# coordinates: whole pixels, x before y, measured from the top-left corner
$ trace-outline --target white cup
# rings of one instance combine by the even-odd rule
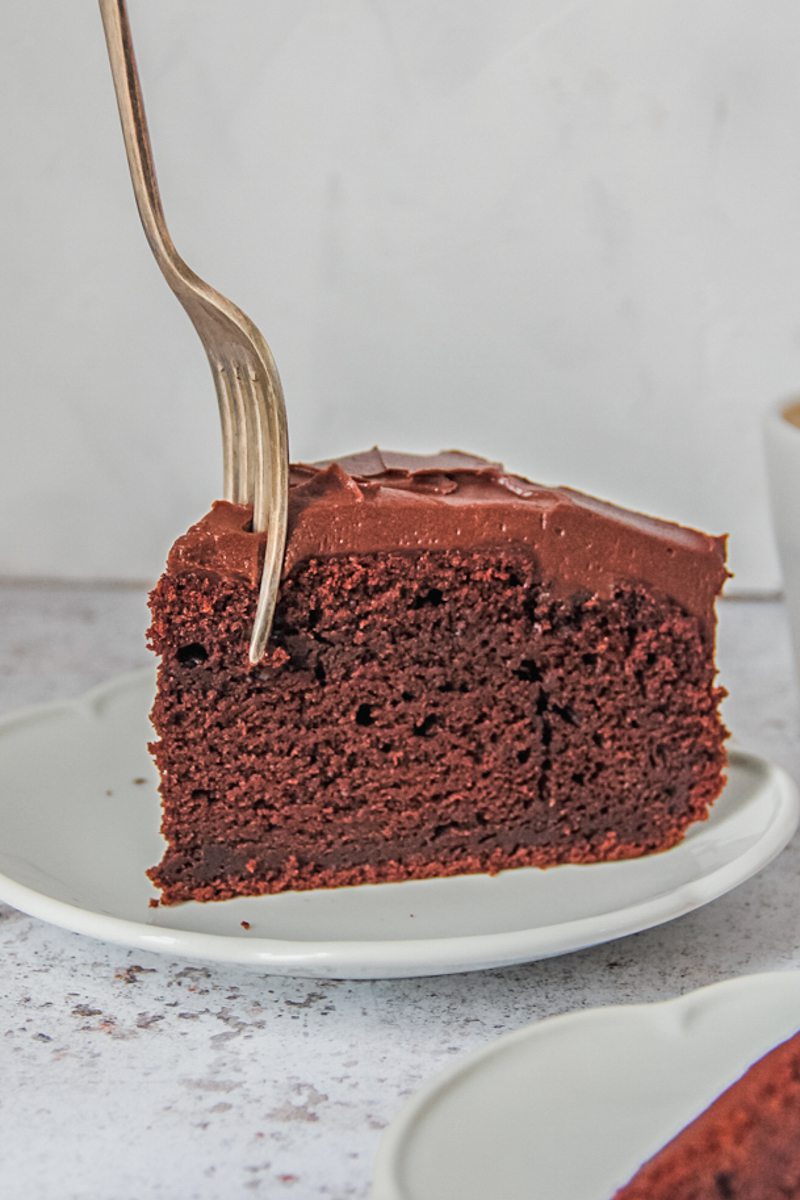
[[[773,523],[783,575],[785,595],[794,645],[798,674],[800,678],[800,397],[771,406],[766,416],[764,426],[768,481],[773,517]]]

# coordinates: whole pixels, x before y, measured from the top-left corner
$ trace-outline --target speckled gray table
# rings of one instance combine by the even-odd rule
[[[800,965],[800,839],[794,844],[760,876],[706,908],[662,928],[565,958],[490,973],[429,979],[355,983],[279,980],[240,969],[193,966],[110,947],[56,930],[0,905],[0,1197],[4,1200],[151,1200],[233,1200],[237,1197],[366,1198],[380,1132],[408,1094],[454,1057],[544,1015],[601,1004],[662,999],[729,976]],[[0,585],[0,709],[74,694],[120,670],[142,664],[143,597],[127,590]],[[720,652],[723,681],[731,692],[726,717],[739,743],[784,765],[800,779],[800,723],[783,608],[779,603],[732,601],[721,605]]]

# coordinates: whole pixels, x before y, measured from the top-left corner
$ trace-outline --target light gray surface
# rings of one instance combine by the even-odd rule
[[[410,1092],[455,1056],[543,1015],[600,1004],[662,999],[732,975],[800,965],[800,840],[761,876],[704,909],[660,929],[565,958],[485,974],[366,983],[278,980],[240,969],[194,967],[107,947],[54,929],[0,906],[0,1196],[92,1200],[178,1197],[182,1200],[263,1196],[365,1200],[380,1131]],[[118,671],[146,662],[141,640],[145,619],[141,595],[123,590],[0,586],[0,709],[73,694]],[[729,723],[739,743],[780,763],[800,778],[800,725],[783,607],[776,602],[738,602],[721,606],[720,655]]]

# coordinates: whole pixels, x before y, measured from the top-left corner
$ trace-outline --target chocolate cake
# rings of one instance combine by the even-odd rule
[[[665,849],[679,841],[690,823],[704,818],[723,784],[724,736],[714,678],[714,601],[725,579],[724,540],[627,511],[568,489],[543,487],[458,451],[425,458],[371,450],[336,462],[292,467],[288,540],[280,602],[267,656],[255,667],[247,659],[265,535],[251,532],[249,509],[221,501],[176,543],[152,598],[151,646],[160,657],[153,752],[160,772],[166,854],[151,874],[166,903],[534,866],[617,860]]]
[[[616,1193],[615,1200],[798,1200],[800,1196],[800,1032],[762,1058],[682,1132],[641,1168],[631,1182]]]

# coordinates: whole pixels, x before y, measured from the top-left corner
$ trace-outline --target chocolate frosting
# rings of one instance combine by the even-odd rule
[[[547,487],[506,472],[502,465],[454,450],[426,457],[374,449],[321,463],[292,465],[290,476],[289,529],[283,576],[311,557],[395,551],[507,548],[525,548],[537,562],[542,579],[560,593],[589,592],[608,599],[620,582],[634,582],[673,598],[688,612],[710,624],[714,602],[725,580],[725,537],[715,537],[606,503],[565,487]],[[251,512],[245,507],[220,501],[172,547],[168,567],[171,572],[201,571],[243,579],[258,587],[265,535],[249,532]]]

